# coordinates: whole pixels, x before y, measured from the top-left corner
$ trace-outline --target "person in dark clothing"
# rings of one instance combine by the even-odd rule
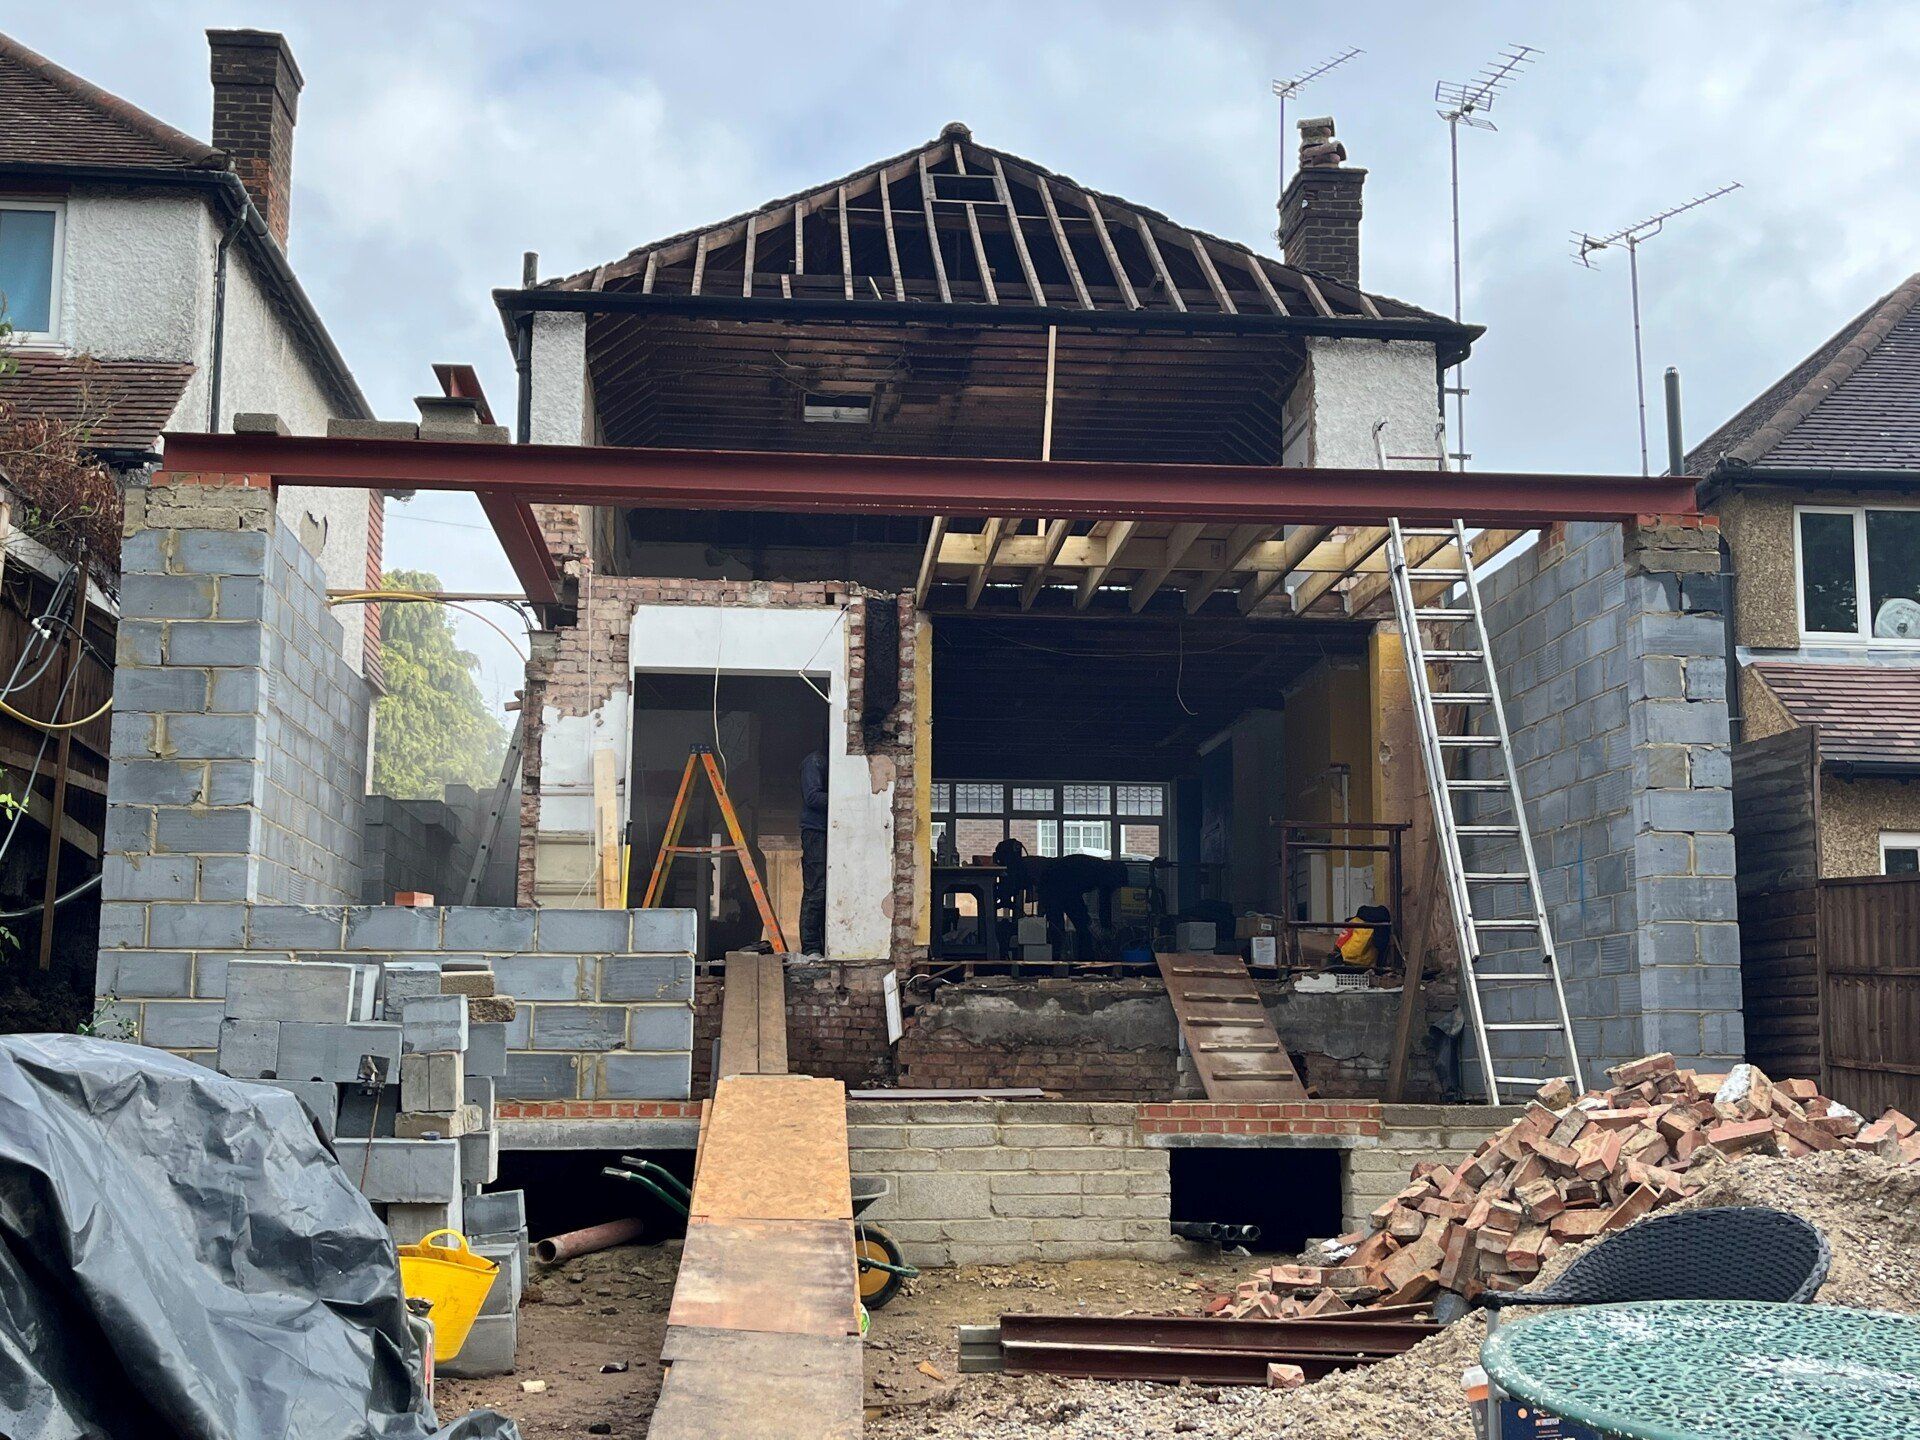
[[[800,914],[800,950],[809,955],[825,955],[828,802],[827,793],[827,761],[823,752],[816,749],[803,760],[801,768],[801,843],[803,887]]]
[[[1113,895],[1128,882],[1127,866],[1122,862],[1080,853],[1055,858],[1029,856],[1021,841],[1010,838],[1001,842],[992,854],[994,863],[1005,868],[1004,882],[1017,901],[1032,895],[1053,933],[1064,934],[1066,921],[1072,923],[1074,959],[1089,960],[1094,927],[1085,896],[1090,892],[1098,895],[1102,930],[1111,930]]]

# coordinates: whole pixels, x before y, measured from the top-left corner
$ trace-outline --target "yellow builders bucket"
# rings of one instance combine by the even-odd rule
[[[434,1360],[437,1366],[458,1356],[498,1273],[498,1264],[471,1252],[463,1235],[451,1228],[432,1232],[417,1244],[397,1247],[404,1295],[429,1301],[434,1337]],[[450,1244],[436,1244],[444,1237],[450,1238]]]

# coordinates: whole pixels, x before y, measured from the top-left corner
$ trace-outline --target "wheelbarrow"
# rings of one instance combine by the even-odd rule
[[[905,1263],[896,1242],[880,1228],[857,1219],[868,1208],[891,1193],[892,1181],[885,1177],[854,1177],[851,1184],[852,1212],[855,1218],[854,1249],[858,1273],[858,1293],[861,1304],[868,1310],[880,1309],[896,1296],[905,1280],[918,1277],[919,1269]],[[603,1167],[602,1174],[641,1185],[667,1207],[685,1218],[690,1213],[691,1191],[683,1182],[656,1163],[637,1156],[623,1156],[620,1165]]]

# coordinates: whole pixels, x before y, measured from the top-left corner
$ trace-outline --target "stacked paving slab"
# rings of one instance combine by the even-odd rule
[[[488,1301],[486,1334],[461,1354],[468,1374],[497,1374],[512,1369],[517,1304],[525,1273],[524,1208],[518,1197],[481,1193],[498,1175],[499,1135],[495,1125],[496,1088],[506,1069],[509,1024],[515,1019],[516,1001],[497,993],[494,971],[483,964],[369,957],[365,962],[234,960],[227,963],[216,1062],[222,1074],[272,1085],[295,1094],[334,1144],[342,1166],[379,1214],[398,1245],[416,1244],[441,1229],[463,1233],[503,1270]]]

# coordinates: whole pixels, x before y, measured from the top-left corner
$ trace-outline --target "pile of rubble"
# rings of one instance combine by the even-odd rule
[[[1370,1231],[1342,1236],[1298,1264],[1275,1266],[1206,1305],[1207,1312],[1241,1318],[1311,1317],[1364,1306],[1432,1303],[1443,1291],[1468,1301],[1484,1290],[1516,1290],[1530,1283],[1557,1249],[1613,1231],[1700,1190],[1697,1169],[1707,1157],[1761,1154],[1793,1158],[1839,1150],[1867,1150],[1897,1164],[1920,1164],[1920,1126],[1894,1109],[1871,1123],[1802,1080],[1771,1081],[1759,1068],[1742,1063],[1726,1075],[1696,1073],[1663,1052],[1610,1070],[1613,1088],[1577,1096],[1566,1079],[1546,1083],[1518,1121],[1495,1133],[1458,1166],[1424,1162],[1413,1169],[1411,1183],[1372,1214]]]

